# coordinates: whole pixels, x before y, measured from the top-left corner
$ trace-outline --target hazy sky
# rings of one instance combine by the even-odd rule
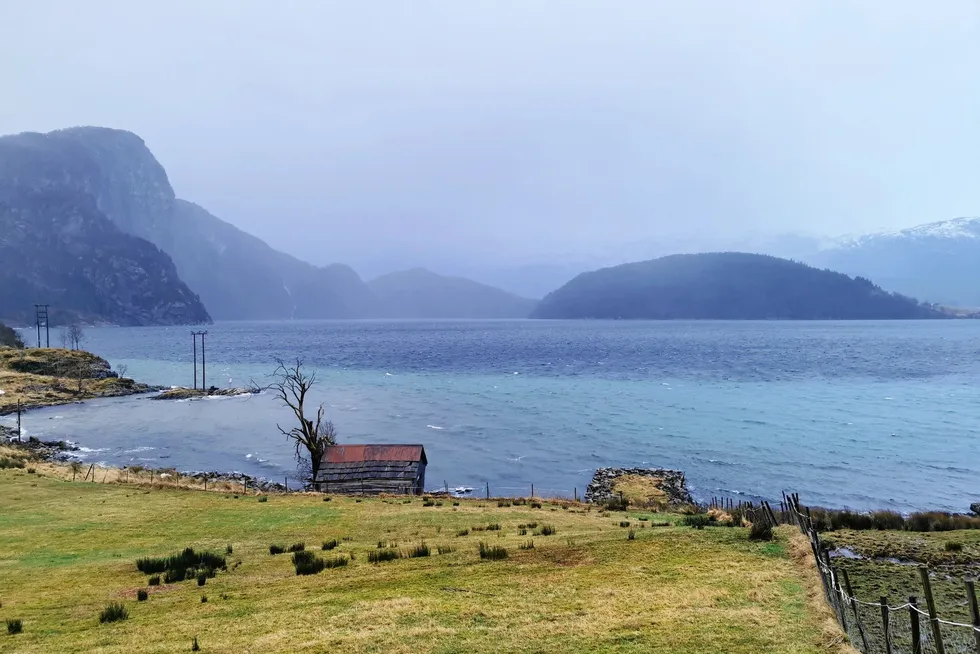
[[[973,0],[788,1],[449,1],[431,2],[183,0],[147,1],[0,1],[0,132],[42,131],[85,123],[129,129],[141,135],[166,168],[177,194],[281,248],[316,262],[447,256],[522,260],[609,247],[663,236],[797,231],[832,234],[891,228],[980,213],[980,2]]]

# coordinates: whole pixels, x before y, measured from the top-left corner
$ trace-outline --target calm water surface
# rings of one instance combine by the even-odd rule
[[[870,508],[963,510],[980,496],[980,322],[613,322],[475,321],[467,322],[278,322],[220,323],[210,327],[207,339],[208,382],[223,387],[267,382],[276,357],[305,359],[321,379],[315,399],[324,402],[344,442],[423,442],[429,458],[428,487],[490,484],[493,494],[527,494],[533,482],[537,492],[569,496],[585,488],[595,467],[629,465],[676,467],[685,471],[696,496],[778,497],[781,489],[799,491],[807,503]],[[275,425],[291,418],[268,394],[170,403],[124,398],[35,411],[24,422],[30,434],[79,442],[85,460],[195,470],[237,470],[276,480],[293,473],[290,449]],[[85,346],[144,382],[188,386],[192,380],[190,328],[88,328]]]

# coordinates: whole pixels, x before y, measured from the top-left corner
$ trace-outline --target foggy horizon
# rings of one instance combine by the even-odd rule
[[[228,2],[143,5],[41,1],[0,7],[0,22],[14,28],[0,46],[6,101],[0,108],[0,133],[41,132],[83,124],[126,129],[139,135],[165,168],[177,194],[281,250],[316,264],[347,263],[365,277],[416,265],[460,275],[467,265],[517,265],[609,259],[654,249],[657,243],[702,243],[709,248],[785,235],[832,236],[902,228],[979,213],[976,192],[980,91],[974,68],[980,57],[980,5],[963,0],[930,7],[900,1],[879,12],[871,3],[832,2],[808,7],[766,1],[749,6],[648,4],[544,3],[427,2],[374,5]]]

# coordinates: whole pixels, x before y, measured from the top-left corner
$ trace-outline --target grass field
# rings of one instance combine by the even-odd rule
[[[693,529],[677,525],[682,516],[589,511],[582,505],[498,506],[496,501],[469,500],[425,506],[420,498],[356,498],[307,495],[248,496],[126,484],[72,482],[57,477],[51,465],[0,471],[0,652],[189,652],[196,636],[202,652],[651,652],[806,653],[847,651],[822,599],[805,543],[789,527],[780,529],[775,543],[750,542],[743,528]],[[189,547],[226,555],[229,568],[199,587],[195,580],[150,587],[134,564],[138,557],[171,555]],[[298,577],[287,554],[271,556],[269,546],[301,543],[325,558],[345,557],[348,565]],[[432,556],[368,563],[380,544],[405,553],[425,541]],[[127,608],[128,620],[100,625],[99,613],[113,600]],[[507,549],[505,560],[480,560],[479,542]],[[21,619],[23,633],[7,635],[2,622]],[[329,552],[321,551],[321,543],[336,539],[340,544]],[[148,601],[136,601],[139,588],[149,591]],[[551,536],[539,535],[547,524],[557,531]],[[473,530],[498,524],[500,530]],[[532,540],[534,549],[518,548]]]
[[[920,565],[928,565],[938,615],[947,620],[968,625],[972,620],[964,579],[980,577],[980,529],[942,532],[924,532],[864,530],[841,530],[824,534],[824,544],[834,548],[847,548],[854,558],[836,557],[833,564],[848,573],[855,595],[865,601],[876,602],[883,596],[890,606],[903,605],[910,596],[916,596],[921,608],[925,611],[926,605],[919,569]],[[885,652],[882,625],[878,609],[860,605],[859,609],[873,652]],[[976,652],[975,640],[970,630],[943,626],[947,653]],[[911,643],[911,627],[907,611],[900,611],[891,618],[891,633],[899,646]]]

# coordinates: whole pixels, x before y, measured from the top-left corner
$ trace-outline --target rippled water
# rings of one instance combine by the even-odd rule
[[[527,494],[533,482],[537,492],[567,495],[584,490],[595,467],[611,465],[669,466],[685,470],[696,495],[779,496],[780,490],[798,490],[808,503],[867,507],[964,509],[980,497],[980,406],[978,402],[980,322],[572,322],[504,321],[496,322],[305,322],[221,323],[208,328],[208,382],[222,387],[266,380],[276,357],[301,357],[320,372],[318,399],[325,402],[344,442],[423,442],[429,458],[427,487],[490,484],[493,494]],[[275,425],[290,418],[269,395],[176,402],[123,398],[32,412],[25,420],[28,431],[43,438],[66,438],[82,444],[86,460],[198,469],[238,470],[275,479],[293,473],[290,451]],[[187,328],[94,328],[87,331],[86,347],[127,368],[129,375],[153,384],[191,384],[191,336]]]

